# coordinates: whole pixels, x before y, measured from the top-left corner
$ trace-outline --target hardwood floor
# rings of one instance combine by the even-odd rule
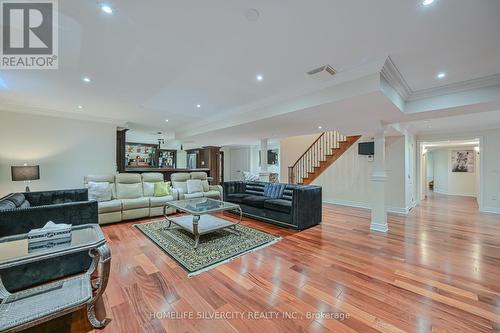
[[[112,273],[104,299],[108,315],[113,320],[102,332],[169,332],[364,332],[500,332],[500,219],[499,215],[479,214],[475,199],[434,195],[405,216],[389,215],[390,232],[386,235],[369,231],[369,211],[331,205],[324,205],[322,225],[300,232],[291,231],[248,219],[243,224],[283,237],[281,242],[235,260],[191,279],[179,265],[132,226],[137,221],[102,227],[112,248]],[[72,332],[90,332],[83,313],[73,314]],[[233,318],[201,319],[196,317],[201,314],[214,315],[233,314]],[[179,318],[163,319],[154,317],[155,312],[163,312]],[[266,314],[274,317],[266,319],[255,318]],[[346,317],[334,319],[326,315]],[[295,319],[286,319],[285,314]]]

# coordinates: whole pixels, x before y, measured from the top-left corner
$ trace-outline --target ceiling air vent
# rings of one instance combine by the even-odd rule
[[[307,72],[308,75],[313,78],[319,80],[323,80],[328,79],[335,75],[336,73],[335,69],[329,65],[326,65],[322,66]]]

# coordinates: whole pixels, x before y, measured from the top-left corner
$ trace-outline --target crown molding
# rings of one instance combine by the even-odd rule
[[[488,76],[469,80],[454,83],[442,86],[415,91],[413,91],[407,100],[410,101],[426,98],[428,98],[457,93],[482,88],[500,85],[500,73],[499,73]]]
[[[383,66],[381,71],[381,75],[393,89],[395,89],[405,102],[452,94],[477,89],[500,85],[500,73],[487,76],[454,83],[446,85],[419,90],[416,91],[412,90],[395,64],[391,57],[388,57]]]
[[[399,70],[394,63],[390,55],[386,60],[382,68],[381,73],[382,77],[387,81],[390,86],[396,90],[401,97],[405,100],[409,98],[412,93],[411,89]]]

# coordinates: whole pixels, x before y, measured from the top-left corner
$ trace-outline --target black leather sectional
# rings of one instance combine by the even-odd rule
[[[224,189],[223,193],[225,201],[239,204],[243,211],[244,215],[285,227],[302,230],[321,223],[322,213],[322,190],[320,186],[285,184],[274,184],[263,182],[230,181],[223,184]]]
[[[50,220],[56,223],[63,223],[77,225],[98,223],[98,207],[96,201],[88,201],[88,189],[76,189],[74,190],[67,190],[21,193],[14,193],[0,199],[0,237],[28,233],[31,229],[43,227]],[[86,251],[22,266],[15,267],[2,272],[2,280],[7,290],[13,292],[57,279],[66,276],[86,271],[90,267],[91,259]]]

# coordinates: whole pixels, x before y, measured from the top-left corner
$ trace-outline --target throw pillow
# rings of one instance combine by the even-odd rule
[[[172,181],[173,188],[179,190],[179,192],[186,194],[188,192],[187,189],[187,182],[183,181],[182,182],[178,181]]]
[[[170,182],[156,182],[158,183],[154,183],[154,196],[157,197],[161,197],[165,196],[170,195]]]
[[[16,206],[12,201],[8,200],[3,200],[1,201],[0,202],[0,211],[4,211],[17,209],[16,208]]]
[[[193,179],[195,180],[187,180],[187,190],[188,194],[203,192],[203,186],[201,180],[197,179]]]
[[[285,187],[281,184],[271,183],[267,183],[264,188],[264,196],[270,198],[274,199],[278,199],[282,196],[284,188]]]
[[[111,191],[111,187],[109,183],[107,182],[88,182],[88,194],[89,200],[95,200],[99,202],[107,201],[111,200],[112,195]]]
[[[208,180],[203,180],[201,181],[203,188],[203,192],[208,192],[209,190],[209,185]]]
[[[154,195],[154,191],[155,183],[149,182],[143,182],[143,193],[145,197],[153,197]]]

